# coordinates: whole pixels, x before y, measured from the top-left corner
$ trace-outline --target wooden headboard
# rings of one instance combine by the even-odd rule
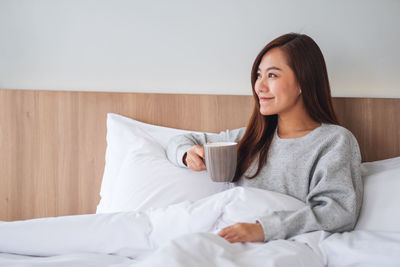
[[[0,220],[16,220],[52,216],[94,213],[99,199],[99,192],[104,168],[106,143],[106,113],[116,113],[148,123],[170,127],[201,131],[215,132],[246,126],[253,108],[253,96],[215,95],[189,95],[167,94],[123,93],[22,90],[0,90]],[[359,142],[364,162],[400,156],[400,99],[354,98],[334,98],[334,105],[341,124],[353,132]]]

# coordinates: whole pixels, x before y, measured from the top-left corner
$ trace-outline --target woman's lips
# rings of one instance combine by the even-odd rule
[[[272,100],[273,99],[275,98],[273,97],[261,97],[259,98],[260,102],[267,102]]]

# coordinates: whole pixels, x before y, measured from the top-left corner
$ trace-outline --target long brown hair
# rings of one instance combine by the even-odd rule
[[[285,53],[289,67],[293,70],[296,79],[302,91],[303,101],[308,114],[315,122],[323,123],[339,124],[336,117],[332,104],[330,88],[325,61],[322,52],[316,43],[308,36],[304,34],[290,33],[281,36],[273,40],[264,47],[257,56],[253,64],[251,75],[251,82],[253,95],[255,103],[252,115],[248,123],[246,131],[243,137],[238,144],[238,162],[234,180],[232,181],[237,181],[245,172],[250,166],[254,159],[258,156],[258,168],[255,174],[247,178],[251,179],[258,175],[258,174],[267,161],[268,152],[278,121],[278,114],[263,116],[260,112],[260,106],[258,97],[255,91],[255,84],[257,77],[257,71],[263,56],[272,48],[278,47]]]

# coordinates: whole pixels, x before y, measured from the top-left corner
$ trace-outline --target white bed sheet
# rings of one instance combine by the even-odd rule
[[[400,267],[400,233],[396,232],[384,232],[356,230],[351,232],[332,234],[320,243],[320,248],[323,256],[324,262],[328,267]]]
[[[112,255],[91,253],[80,253],[66,254],[57,256],[43,257],[37,257],[13,254],[4,253],[0,253],[0,266],[3,267],[67,267],[75,266],[90,267],[105,267],[112,266],[118,267],[131,266],[138,261],[121,256],[116,255]]]
[[[318,254],[314,253],[311,247],[305,243],[291,240],[281,240],[271,241],[267,243],[230,243],[215,234],[209,233],[201,233],[182,236],[171,241],[143,261],[133,266],[138,267],[162,267],[166,266],[183,267],[248,267],[246,266],[256,267],[323,267],[322,259]],[[313,241],[313,239],[308,240]]]
[[[178,237],[166,243],[154,252],[142,258],[130,259],[124,256],[89,253],[76,253],[45,257],[35,257],[11,254],[0,253],[0,266],[19,267],[25,267],[30,266],[37,267],[41,266],[48,267],[80,266],[147,267],[166,267],[201,267],[205,266],[210,267],[246,267],[244,266],[261,267],[323,267],[322,257],[315,253],[311,247],[319,245],[317,244],[308,244],[316,241],[314,237],[304,236],[299,241],[291,240],[279,240],[266,243],[230,243],[213,233],[193,233]]]
[[[0,252],[48,257],[19,258],[22,263],[18,266],[31,266],[25,260],[40,266],[42,261],[62,265],[62,261],[77,260],[76,253],[87,253],[90,257],[78,257],[82,262],[78,266],[97,266],[97,258],[92,253],[97,253],[102,264],[112,264],[100,258],[104,257],[113,261],[118,258],[109,258],[108,254],[138,259],[142,259],[143,266],[205,266],[292,266],[299,266],[297,256],[307,254],[307,260],[313,259],[315,263],[309,267],[320,266],[319,257],[303,242],[287,241],[253,244],[232,244],[215,234],[221,229],[236,222],[255,222],[256,215],[277,210],[291,210],[300,208],[304,205],[301,201],[279,193],[253,188],[236,187],[195,202],[184,202],[163,208],[152,209],[146,212],[133,212],[68,216],[12,222],[0,222]],[[9,262],[13,257],[4,253],[0,263],[10,267]],[[135,265],[130,262],[120,262],[120,266]],[[265,265],[265,258],[268,258],[269,264]],[[92,258],[95,263],[90,263]]]
[[[185,202],[164,208],[155,209],[145,213],[135,212],[70,216],[38,219],[8,223],[0,221],[0,252],[0,266],[136,266],[140,267],[153,266],[174,266],[178,267],[201,266],[220,266],[224,267],[259,266],[305,266],[310,267],[333,266],[400,266],[400,233],[370,232],[360,230],[346,233],[331,235],[323,230],[297,236],[289,240],[279,240],[266,243],[238,243],[232,244],[215,234],[222,228],[236,222],[253,222],[256,215],[276,209],[281,210],[296,209],[305,204],[297,200],[274,192],[257,189],[237,187],[195,202]],[[21,256],[7,253],[42,256],[38,257]]]
[[[0,253],[0,266],[19,267],[34,266],[54,267],[75,266],[83,266],[144,267],[171,266],[180,267],[215,266],[222,267],[263,266],[285,267],[296,266],[319,267],[323,266],[332,267],[371,267],[400,267],[400,233],[390,232],[373,232],[360,230],[351,232],[331,234],[321,231],[300,235],[288,240],[282,240],[272,241],[264,244],[258,243],[236,243],[232,244],[212,233],[196,233],[184,235],[168,242],[157,250],[146,257],[141,259],[131,259],[123,256],[91,253],[75,253],[46,257],[37,257]]]

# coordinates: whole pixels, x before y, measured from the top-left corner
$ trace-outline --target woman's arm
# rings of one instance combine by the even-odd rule
[[[362,202],[363,189],[360,170],[361,158],[359,148],[356,139],[351,135],[346,135],[332,145],[332,148],[315,163],[315,170],[312,174],[309,188],[310,190],[306,200],[307,206],[297,211],[280,211],[260,217],[258,220],[262,225],[264,232],[264,237],[265,241],[276,239],[285,239],[298,234],[318,230],[322,230],[334,232],[339,232],[352,230],[356,223],[358,217]]]
[[[169,140],[168,145],[166,151],[168,159],[175,165],[182,167],[186,167],[183,162],[183,157],[185,153],[195,145],[203,146],[208,142],[237,142],[241,139],[244,134],[246,127],[233,130],[229,130],[223,131],[218,134],[212,134],[206,133],[194,134],[188,133],[190,134],[178,135],[173,137]]]

